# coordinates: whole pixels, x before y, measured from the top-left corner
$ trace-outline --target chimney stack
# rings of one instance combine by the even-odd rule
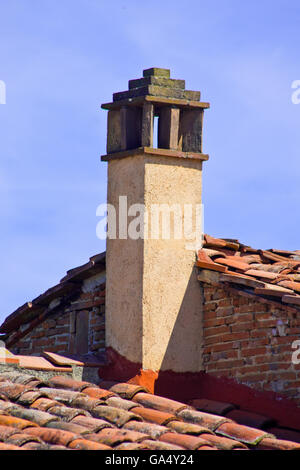
[[[145,370],[184,372],[199,372],[202,368],[202,293],[195,266],[195,255],[201,241],[201,188],[202,162],[207,160],[209,156],[202,153],[202,130],[204,109],[209,108],[209,103],[200,102],[200,92],[185,90],[185,80],[172,80],[168,69],[151,68],[143,71],[143,78],[129,81],[129,90],[113,94],[113,102],[101,105],[108,110],[107,155],[102,156],[102,161],[108,162],[108,232],[106,256],[107,277],[106,288],[106,345],[108,351]],[[154,117],[158,117],[158,132],[157,145],[153,141]]]

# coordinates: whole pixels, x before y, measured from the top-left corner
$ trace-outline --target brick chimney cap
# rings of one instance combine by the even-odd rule
[[[155,76],[157,77],[170,78],[170,69],[168,69],[152,67],[153,68],[150,68],[143,70],[143,77]]]

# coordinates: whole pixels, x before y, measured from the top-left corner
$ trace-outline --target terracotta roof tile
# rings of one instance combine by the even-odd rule
[[[38,382],[40,384],[44,382],[40,380],[34,376],[27,374],[20,373],[16,372],[1,372],[0,375],[0,382],[3,381],[7,381],[24,385],[28,385],[32,386],[31,383],[34,383],[34,387],[35,385],[36,387]]]
[[[0,393],[6,396],[9,400],[13,400],[14,401],[18,399],[24,391],[29,389],[25,385],[19,384],[14,384],[10,382],[1,382],[0,385]]]
[[[221,253],[215,250],[211,250],[203,249],[201,250],[199,250],[197,255],[197,259],[199,262],[210,263],[211,265],[212,261],[211,257],[216,257],[216,253],[218,258],[219,257],[219,253],[222,255],[220,256],[227,257]]]
[[[233,410],[228,413],[226,413],[226,416],[239,424],[241,424],[252,427],[263,429],[270,425],[274,424],[274,420],[271,419],[271,418],[254,413],[241,410]]]
[[[47,428],[59,429],[71,432],[75,434],[82,435],[86,435],[84,434],[90,433],[90,430],[85,427],[78,424],[76,424],[72,422],[67,422],[59,420],[60,421],[53,421],[47,424]]]
[[[175,433],[166,433],[161,435],[159,439],[160,441],[172,444],[178,445],[186,449],[191,450],[195,450],[202,446],[206,445],[210,445],[208,441],[205,440],[201,437],[197,437],[185,434],[186,435]]]
[[[0,441],[5,441],[11,436],[21,431],[18,430],[20,429],[15,429],[17,428],[5,423],[5,425],[0,425]]]
[[[78,424],[90,430],[90,432],[97,432],[103,429],[103,428],[112,427],[111,423],[108,423],[107,421],[90,417],[82,416],[79,415],[72,419],[72,423]]]
[[[68,390],[45,387],[43,387],[39,389],[42,392],[51,399],[56,400],[67,405],[72,405],[73,400],[74,400],[79,397],[84,397],[85,395],[78,392]]]
[[[59,354],[47,351],[44,351],[43,354],[45,357],[50,359],[52,363],[56,364],[58,366],[67,366],[74,365],[83,366],[84,362],[73,359],[60,355]]]
[[[73,449],[82,450],[111,450],[111,447],[108,446],[100,443],[96,443],[96,442],[84,439],[76,439],[78,440],[74,440],[69,444],[69,448]]]
[[[88,396],[79,396],[72,400],[72,406],[76,408],[79,408],[86,411],[90,412],[97,406],[105,404],[106,403],[101,400],[95,399],[96,398],[91,398]]]
[[[169,413],[164,412],[151,409],[148,408],[136,407],[131,410],[135,415],[139,415],[144,420],[161,425],[165,425],[171,421],[174,420],[179,420],[175,416]]]
[[[133,408],[137,406],[135,402],[133,401],[120,398],[121,397],[113,396],[115,397],[111,397],[106,400],[107,405],[117,408],[123,409],[124,410],[129,411]]]
[[[234,240],[221,239],[220,240],[205,234],[203,247],[198,253],[198,260],[196,264],[200,269],[221,272],[220,266],[227,267],[226,273],[220,274],[218,278],[219,282],[226,282],[238,286],[239,289],[245,289],[250,288],[254,294],[261,298],[265,298],[282,303],[287,303],[297,308],[300,304],[300,261],[299,250],[294,251],[286,250],[257,250],[242,244]],[[203,277],[199,276],[199,280],[204,281]],[[218,282],[215,278],[213,282]],[[208,277],[205,281],[209,282]]]
[[[300,444],[298,443],[285,440],[276,439],[270,438],[264,438],[258,443],[257,448],[261,450],[300,450]]]
[[[154,395],[147,393],[139,392],[131,399],[140,405],[160,411],[169,412],[167,413],[175,414],[180,411],[188,407],[188,406],[170,399],[165,398]]]
[[[63,450],[65,451],[70,449],[65,447],[66,446],[58,445],[50,445],[50,443],[48,446],[48,450],[59,451],[59,450]]]
[[[16,356],[19,360],[20,367],[33,370],[55,370],[63,372],[65,371],[69,371],[72,369],[69,367],[56,367],[51,363],[44,358],[42,357],[17,355],[19,356]]]
[[[251,269],[246,270],[245,273],[246,275],[260,278],[268,280],[273,280],[277,278],[278,276],[278,274],[273,272],[260,270],[251,268]]]
[[[41,451],[42,450],[50,450],[50,446],[44,443],[37,442],[33,441],[28,441],[30,442],[26,442],[22,447],[17,447],[16,450],[30,450],[32,451],[37,450]],[[64,448],[63,446],[63,450],[66,450],[65,446]]]
[[[17,447],[21,447],[25,444],[30,442],[41,443],[43,442],[39,439],[40,438],[34,436],[30,436],[26,433],[22,433],[21,432],[14,434],[7,439],[6,442],[7,444],[16,445]],[[33,429],[37,429],[35,428],[30,428]]]
[[[230,420],[220,416],[198,411],[186,409],[177,414],[177,416],[185,421],[205,427],[213,431],[217,428],[223,423],[230,421]]]
[[[225,240],[212,237],[207,234],[205,234],[204,236],[205,242],[205,246],[207,247],[220,248],[224,248],[227,246]]]
[[[300,304],[300,296],[290,295],[284,295],[281,300],[285,303],[292,304],[299,306]]]
[[[100,442],[113,447],[123,442],[140,442],[150,437],[148,435],[137,431],[122,429],[122,430],[114,428],[106,428],[97,433],[98,438]]]
[[[220,402],[206,399],[195,399],[190,402],[190,403],[193,407],[200,411],[202,411],[210,413],[219,415],[223,415],[234,409],[235,407],[233,404]]]
[[[143,433],[154,439],[158,439],[163,433],[169,432],[169,431],[168,427],[152,423],[137,421],[128,421],[123,427],[123,429],[126,429]],[[173,424],[176,421],[172,421]]]
[[[0,384],[3,388],[5,400],[0,400],[0,444],[18,449],[35,450],[58,450],[62,449],[103,450],[115,449],[120,450],[197,450],[244,450],[253,448],[264,449],[290,449],[299,447],[300,433],[290,430],[277,427],[269,428],[272,422],[269,418],[233,408],[234,405],[202,399],[195,399],[189,405],[147,393],[138,386],[131,384],[102,383],[103,386],[114,390],[106,400],[90,397],[90,390],[100,390],[101,398],[107,390],[98,388],[96,385],[83,383],[76,381],[52,380],[48,387],[31,377],[18,376],[14,371],[11,376],[7,373]],[[263,431],[257,427],[262,427],[267,430]],[[36,381],[37,387],[32,387]]]
[[[132,412],[126,411],[122,409],[109,406],[105,405],[101,405],[96,407],[92,411],[92,415],[95,417],[107,420],[109,422],[116,425],[116,426],[120,427],[127,423],[128,421],[133,420],[137,420],[142,419],[134,413],[135,408],[132,409]]]
[[[210,444],[216,447],[221,450],[232,450],[236,448],[240,448],[247,449],[246,445],[236,440],[224,437],[217,436],[213,434],[203,434],[200,436]]]
[[[298,282],[291,281],[285,280],[277,282],[279,285],[288,289],[293,290],[298,293],[300,293],[300,283]]]
[[[168,450],[187,450],[184,447],[173,444],[158,441],[146,440],[142,442],[144,443],[142,444],[146,445],[148,450],[163,450],[161,451]]]
[[[216,263],[240,270],[240,271],[245,272],[249,270],[249,264],[245,263],[246,262],[241,261],[237,258],[235,259],[227,257],[228,258],[217,258],[213,261]]]
[[[222,424],[216,429],[216,433],[229,438],[235,439],[243,443],[248,444],[255,445],[261,440],[265,437],[272,437],[271,435],[263,431],[253,428],[245,426],[240,425],[234,422],[229,422],[231,423],[226,423]]]
[[[7,397],[4,398],[6,398],[5,402],[4,400],[0,400],[0,412],[3,414],[9,414],[11,409],[13,409],[14,405],[14,404],[9,401],[8,401]]]
[[[209,433],[213,434],[213,432],[209,430],[209,429],[199,425],[180,421],[172,421],[168,423],[167,424],[167,428],[168,428],[173,431],[177,432],[181,434],[188,434],[198,436],[204,433]]]
[[[226,282],[231,283],[238,284],[246,286],[253,288],[265,287],[265,283],[256,279],[254,279],[249,276],[241,275],[234,272],[223,274],[221,275],[219,280],[222,282]]]
[[[24,406],[28,406],[35,402],[38,399],[45,396],[43,393],[36,389],[37,390],[32,390],[26,391],[22,393],[21,394],[17,400],[17,403]]]
[[[119,383],[110,387],[109,390],[117,394],[122,398],[129,399],[129,400],[133,398],[136,393],[141,392],[148,392],[148,390],[141,386],[127,383]],[[101,382],[99,387],[102,387],[103,382]]]
[[[0,451],[13,450],[13,451],[17,450],[21,450],[23,449],[19,447],[11,444],[7,444],[0,442]],[[24,448],[23,450],[25,450]]]
[[[92,398],[100,399],[101,400],[106,400],[107,398],[115,396],[116,395],[112,392],[104,389],[93,387],[89,387],[84,389],[84,393]]]
[[[223,273],[227,272],[227,267],[221,265],[216,263],[210,263],[202,261],[197,261],[196,264],[197,267],[204,269],[209,269],[215,271],[217,271]]]
[[[78,391],[80,392],[86,388],[90,387],[92,384],[88,382],[80,381],[75,380],[71,378],[62,376],[60,375],[61,376],[56,376],[49,379],[49,386],[54,388],[70,390],[74,391]]]
[[[300,443],[300,432],[289,429],[281,428],[273,426],[273,427],[268,428],[267,431],[277,437],[278,439],[292,441],[298,443]]]
[[[41,411],[46,411],[50,408],[54,406],[59,404],[59,402],[58,401],[47,398],[39,398],[33,402],[30,406],[31,408],[40,410]]]
[[[197,449],[198,451],[201,450],[199,451],[204,450],[210,450],[208,451],[214,450],[218,450],[217,448],[212,446],[207,445],[203,445],[205,446],[202,446]]]
[[[64,406],[60,404],[58,406],[54,406],[48,409],[48,412],[66,421],[70,421],[77,416],[90,416],[89,413],[84,410]]]
[[[37,424],[27,420],[11,416],[4,415],[0,415],[0,426],[6,426],[16,428],[21,430],[25,429],[29,427],[37,427]]]
[[[254,293],[260,295],[265,296],[276,297],[280,300],[283,296],[287,294],[287,290],[283,290],[283,288],[278,288],[277,286],[273,286],[275,287],[258,288],[254,290]]]
[[[144,442],[140,443],[124,442],[121,444],[120,444],[113,449],[116,450],[130,450],[128,451],[137,450],[148,450],[147,445],[144,444]]]
[[[21,406],[17,405],[13,405],[9,411],[12,416],[21,418],[30,421],[39,425],[40,426],[44,426],[51,421],[57,420],[57,417],[54,416],[47,412],[37,410],[33,409],[28,409],[24,408]]]
[[[68,431],[58,429],[54,429],[42,427],[35,428],[26,428],[26,433],[39,438],[43,441],[47,443],[68,446],[68,444],[77,438],[77,435]]]

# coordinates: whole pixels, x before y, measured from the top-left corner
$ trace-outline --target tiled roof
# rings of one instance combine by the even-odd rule
[[[234,239],[220,239],[205,235],[203,249],[198,252],[198,267],[211,270],[220,273],[219,281],[250,288],[259,296],[282,302],[286,305],[300,306],[300,250],[293,251],[272,249],[268,250],[255,249],[245,245]],[[106,252],[92,256],[84,265],[69,270],[59,283],[31,301],[26,303],[8,316],[0,327],[0,333],[9,334],[24,323],[32,322],[32,328],[35,328],[35,321],[38,317],[40,322],[49,314],[53,313],[52,309],[49,313],[45,308],[50,302],[58,297],[62,298],[62,302],[69,302],[72,298],[81,288],[81,282],[85,279],[105,270]]]
[[[42,353],[44,357],[29,355],[16,355],[2,348],[0,350],[0,364],[12,364],[21,369],[26,369],[42,371],[51,371],[72,373],[72,366],[76,366],[88,368],[98,368],[106,363],[106,357],[104,353],[88,353],[80,355],[66,354],[64,356],[51,352],[45,351]]]
[[[251,292],[259,297],[283,303],[287,306],[300,307],[300,250],[293,251],[272,249],[268,250],[255,249],[241,243],[237,240],[229,239],[222,239],[214,238],[208,235],[204,235],[204,242],[203,247],[198,253],[197,266],[202,269],[214,271],[215,275],[215,280],[222,283],[228,283]]]
[[[30,328],[34,328],[38,322],[45,320],[47,316],[52,314],[56,308],[62,308],[62,305],[71,301],[74,295],[81,291],[81,286],[83,281],[88,278],[99,273],[105,269],[106,257],[106,253],[104,252],[99,254],[92,256],[87,263],[78,267],[69,270],[57,285],[50,288],[45,292],[31,301],[24,304],[8,316],[0,327],[0,333],[5,334],[9,334],[21,325],[25,323],[31,322]],[[57,307],[47,308],[51,302],[58,298],[62,299],[60,303]]]
[[[237,410],[234,405],[205,400],[195,400],[189,405],[151,394],[143,387],[131,383],[102,382],[98,385],[61,376],[55,376],[45,381],[27,373],[8,370],[0,373],[0,450],[56,450],[60,449],[105,450],[199,450],[300,449],[299,443],[284,439],[276,439],[274,435],[267,430],[271,425],[276,431],[276,423],[266,417],[255,415]],[[293,436],[300,441],[299,433],[287,430]]]

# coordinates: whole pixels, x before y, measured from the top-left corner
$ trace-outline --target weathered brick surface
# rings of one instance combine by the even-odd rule
[[[204,341],[203,358],[206,371],[215,376],[224,376],[233,378],[240,383],[253,387],[259,390],[270,390],[294,399],[300,404],[300,364],[292,364],[292,358],[293,351],[292,346],[293,341],[300,340],[300,315],[293,311],[273,302],[262,302],[252,296],[242,295],[234,293],[232,289],[217,285],[213,286],[203,283],[204,293]]]
[[[76,353],[76,317],[83,310],[88,312],[88,352],[99,352],[104,350],[105,346],[105,284],[102,284],[89,292],[82,292],[78,298],[73,301],[63,309],[57,312],[37,326],[10,348],[13,353],[24,355],[39,355],[45,350],[60,353]],[[29,324],[21,325],[15,334],[28,328]]]

